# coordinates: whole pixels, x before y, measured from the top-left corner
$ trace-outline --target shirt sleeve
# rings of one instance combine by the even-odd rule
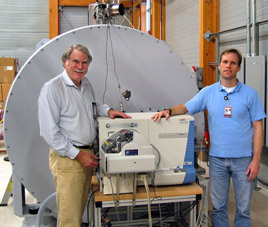
[[[60,118],[60,101],[59,97],[56,93],[52,86],[44,85],[41,91],[38,101],[38,117],[40,129],[40,134],[49,145],[53,149],[61,156],[67,156],[72,159],[76,157],[79,152],[79,149],[75,148],[71,142],[66,138],[62,134],[58,125]]]
[[[97,111],[99,116],[106,116],[107,118],[108,114],[109,109],[112,109],[107,105],[105,104],[101,105],[97,103],[96,105],[97,107]]]
[[[187,109],[190,114],[194,114],[199,112],[204,111],[207,109],[207,103],[205,97],[206,99],[207,91],[206,93],[207,87],[205,87],[192,98],[192,99],[185,103]]]
[[[260,120],[265,118],[266,116],[262,106],[261,101],[257,92],[255,91],[250,103],[249,109],[251,120],[252,122]]]

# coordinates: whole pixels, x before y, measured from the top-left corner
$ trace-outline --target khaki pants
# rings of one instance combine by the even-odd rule
[[[58,155],[51,147],[50,150],[49,159],[50,169],[53,176],[57,194],[57,204],[58,212],[57,227],[81,227],[82,217],[87,201],[89,190],[91,184],[92,172],[92,168],[85,168],[81,165],[79,161]],[[94,152],[91,150],[87,150],[81,149],[82,151],[87,152]]]

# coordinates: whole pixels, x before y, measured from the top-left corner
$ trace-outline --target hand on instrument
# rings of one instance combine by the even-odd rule
[[[80,151],[76,157],[75,159],[79,161],[85,168],[92,168],[98,165],[98,157],[93,154],[92,154],[88,152],[86,152]]]
[[[116,117],[120,117],[125,119],[129,119],[132,118],[132,117],[120,111],[115,110],[111,109],[108,111],[108,116],[112,119],[114,119]]]
[[[161,111],[157,113],[151,117],[152,120],[157,121],[157,119],[159,123],[161,119],[163,117],[165,117],[167,120],[170,116],[170,114],[169,110],[164,110],[162,111]]]

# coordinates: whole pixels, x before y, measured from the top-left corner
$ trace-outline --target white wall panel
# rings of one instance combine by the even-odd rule
[[[49,37],[49,1],[45,0],[0,0],[0,57],[11,57],[18,58],[21,67],[27,59],[34,53],[37,43],[41,40]]]
[[[166,0],[166,41],[173,51],[177,53],[188,67],[191,72],[192,70],[192,65],[199,66],[199,0]]]

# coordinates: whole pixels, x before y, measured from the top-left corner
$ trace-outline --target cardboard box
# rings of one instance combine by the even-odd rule
[[[16,71],[15,60],[14,58],[2,58],[4,57],[0,58],[0,83],[6,83],[11,84],[13,81],[14,80]]]
[[[2,96],[2,101],[6,101],[8,95],[11,85],[12,84],[1,84]]]

